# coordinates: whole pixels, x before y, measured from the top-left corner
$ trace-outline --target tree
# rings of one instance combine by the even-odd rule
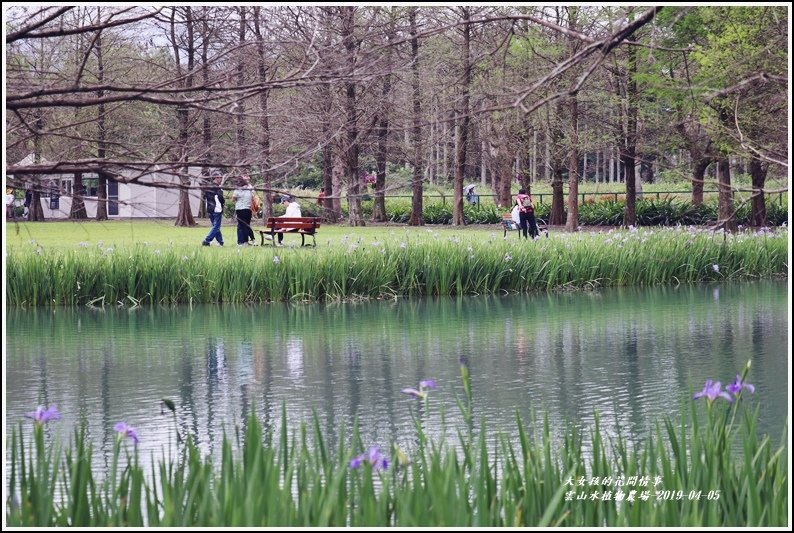
[[[693,204],[702,203],[706,168],[719,159],[718,186],[721,193],[719,223],[729,229],[735,226],[733,196],[736,189],[731,183],[730,158],[738,156],[748,159],[752,183],[751,199],[753,224],[763,224],[765,219],[764,188],[766,177],[765,169],[786,169],[788,131],[775,119],[788,109],[785,83],[787,56],[787,14],[781,7],[703,7],[667,13],[660,21],[665,37],[662,45],[681,61],[671,63],[668,76],[656,79],[651,89],[675,106],[678,116],[675,127],[689,152],[692,162]],[[753,158],[767,165],[754,164]]]
[[[97,90],[97,97],[99,101],[97,108],[97,137],[98,141],[97,146],[97,159],[101,161],[107,158],[107,143],[106,110],[105,104],[103,100],[104,92],[101,88]],[[108,176],[104,169],[100,169],[98,173],[98,200],[96,214],[96,220],[100,221],[108,219]],[[102,39],[102,29],[98,29],[95,40],[95,49],[97,64],[97,83],[100,88],[105,82],[104,70],[103,52]],[[97,20],[101,20],[101,8],[97,7]]]
[[[468,178],[490,183],[500,203],[509,203],[513,176],[518,172],[525,187],[545,169],[543,178],[552,180],[553,197],[550,223],[576,227],[578,182],[587,179],[595,151],[596,177],[619,144],[629,198],[625,223],[634,222],[631,173],[637,165],[663,164],[671,152],[685,147],[692,156],[695,202],[707,165],[718,157],[740,158],[752,176],[752,197],[755,224],[764,220],[762,198],[766,176],[779,177],[786,170],[788,129],[770,118],[787,111],[787,13],[780,7],[610,7],[471,6],[392,9],[349,6],[187,7],[119,7],[85,8],[11,7],[7,21],[6,161],[18,161],[36,152],[30,163],[6,165],[17,186],[31,180],[39,193],[46,173],[74,173],[76,185],[90,173],[121,183],[141,182],[181,190],[179,223],[193,223],[187,198],[194,176],[219,166],[228,173],[249,170],[266,197],[288,191],[313,201],[317,193],[295,191],[299,185],[323,183],[327,191],[323,214],[333,221],[341,214],[340,198],[348,198],[351,225],[363,224],[361,174],[376,169],[374,220],[386,219],[384,195],[398,187],[412,188],[414,223],[421,217],[421,192],[453,166],[453,224],[464,225],[462,188]],[[390,171],[396,163],[413,164],[410,181]],[[569,184],[565,221],[564,180]]]
[[[408,13],[410,24],[412,69],[412,81],[413,125],[412,131],[413,151],[412,165],[413,169],[412,188],[412,207],[409,225],[414,226],[424,225],[422,209],[423,201],[423,189],[422,185],[423,173],[422,147],[420,87],[419,80],[419,59],[416,17],[418,8],[410,8]]]
[[[752,213],[750,218],[753,224],[766,225],[766,211],[764,197],[765,180],[770,163],[788,169],[786,137],[775,118],[788,109],[786,45],[788,38],[785,22],[787,14],[783,6],[768,6],[761,10],[748,7],[730,9],[722,7],[705,12],[702,18],[707,29],[706,43],[693,54],[702,77],[721,89],[704,95],[712,114],[707,120],[715,138],[721,155],[718,176],[720,194],[719,213],[720,223],[726,230],[734,230],[736,225],[729,155],[738,152],[749,158],[752,184],[751,198]]]
[[[455,169],[453,187],[453,213],[452,224],[458,226],[465,225],[463,214],[463,187],[466,165],[466,150],[469,133],[470,117],[470,110],[471,58],[470,42],[471,38],[470,19],[470,9],[466,7],[460,7],[463,37],[461,48],[462,59],[460,92],[460,108],[456,115],[455,156]]]
[[[568,211],[566,223],[566,229],[575,232],[578,228],[578,189],[579,175],[578,171],[579,151],[579,127],[578,122],[579,118],[576,82],[577,71],[574,67],[571,71],[571,89],[569,95],[569,113],[570,117],[569,134],[569,152],[568,175],[569,190],[568,201]],[[578,12],[576,7],[568,7],[568,28],[573,32],[577,32],[577,18]],[[576,54],[578,41],[574,36],[568,36],[568,53],[571,58]]]
[[[268,102],[271,91],[266,89],[259,93],[261,116],[261,130],[260,155],[262,162],[262,171],[265,191],[263,209],[263,220],[266,221],[268,217],[272,216],[272,196],[269,191],[273,186],[272,174],[270,168],[272,164],[270,139],[271,135],[268,111]],[[262,12],[260,7],[254,7],[254,28],[257,45],[257,68],[258,80],[260,84],[266,85],[268,81],[268,72],[270,68],[266,56],[264,35],[262,29]]]
[[[341,30],[342,44],[346,53],[346,69],[348,77],[344,83],[346,119],[345,124],[345,151],[344,158],[348,183],[349,222],[351,226],[365,226],[361,210],[359,163],[359,137],[358,114],[355,75],[357,65],[356,55],[360,43],[355,34],[356,20],[356,8],[351,6],[339,7],[339,14],[341,21]]]
[[[388,155],[389,121],[391,109],[392,87],[392,78],[395,32],[396,25],[394,7],[389,7],[388,12],[388,17],[386,61],[386,70],[382,83],[382,106],[377,119],[377,136],[378,140],[376,162],[377,168],[374,199],[372,215],[372,220],[376,222],[385,222],[387,218],[384,195],[385,189],[387,163]]]
[[[625,83],[625,104],[621,106],[624,115],[623,126],[623,140],[621,148],[620,159],[625,175],[626,198],[623,222],[624,226],[636,226],[636,180],[635,171],[637,139],[638,96],[636,76],[637,72],[637,56],[635,47],[629,46],[627,50],[627,65]]]
[[[176,20],[178,12],[178,8],[172,8],[170,21],[171,41],[174,53],[174,61],[179,81],[178,82],[182,89],[189,90],[193,87],[195,64],[195,53],[194,24],[192,7],[188,6],[182,11],[186,33],[178,38],[176,29],[177,25]],[[181,183],[179,199],[179,205],[175,226],[196,226],[191,210],[188,193],[190,185],[189,163],[190,157],[190,122],[189,108],[184,105],[176,107],[176,111],[179,128],[179,139],[176,154],[172,157],[181,164],[181,171],[178,175]],[[182,67],[180,42],[185,42],[185,52],[187,56],[187,72],[184,74]]]

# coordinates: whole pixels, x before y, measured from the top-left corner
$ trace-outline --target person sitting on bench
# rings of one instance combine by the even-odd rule
[[[300,206],[297,202],[293,201],[290,197],[285,195],[281,199],[281,203],[285,206],[286,210],[285,214],[280,218],[302,217]],[[279,232],[277,240],[279,246],[282,246],[283,237],[283,233]],[[290,230],[284,230],[287,231],[295,231],[295,228]]]

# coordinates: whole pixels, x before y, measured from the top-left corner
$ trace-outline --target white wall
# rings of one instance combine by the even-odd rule
[[[179,178],[170,174],[162,173],[154,173],[140,178],[138,183],[118,183],[118,193],[119,215],[109,215],[109,218],[176,218],[179,206],[179,187],[172,188],[147,186],[141,183],[179,183]],[[45,219],[65,219],[69,217],[72,203],[72,197],[63,195],[59,199],[59,205],[57,210],[50,209],[50,198],[41,198],[41,203]],[[200,188],[200,169],[190,167],[191,183],[192,188],[189,192],[191,210],[194,216],[198,213],[199,206],[202,196]],[[88,218],[95,218],[98,201],[94,198],[83,198]],[[131,178],[134,172],[129,171],[121,173]],[[68,176],[59,176],[64,179]]]

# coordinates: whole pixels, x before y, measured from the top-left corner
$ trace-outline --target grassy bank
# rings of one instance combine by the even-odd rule
[[[82,241],[82,233],[68,238],[62,232],[70,223],[37,225],[36,232],[53,226],[52,235],[7,244],[7,303],[16,306],[67,305],[115,305],[329,300],[434,295],[487,294],[508,292],[724,281],[787,275],[788,230],[730,235],[692,229],[639,230],[593,233],[556,234],[533,241],[519,240],[512,234],[506,239],[497,231],[417,228],[331,228],[320,236],[317,249],[297,247],[297,236],[286,237],[287,247],[199,247],[203,229],[170,228],[164,237],[163,228],[129,223],[109,226],[132,235],[110,235],[98,241]],[[174,240],[175,235],[190,231],[190,239]]]
[[[458,403],[469,428],[459,428],[457,443],[429,441],[417,420],[415,444],[406,450],[389,443],[363,443],[356,430],[343,432],[334,453],[322,437],[319,420],[288,435],[284,409],[280,435],[265,431],[253,413],[237,437],[225,437],[219,464],[203,457],[192,441],[178,445],[177,459],[169,452],[150,473],[139,466],[136,444],[147,437],[122,422],[114,424],[117,437],[106,477],[90,471],[92,450],[84,433],[77,431],[64,452],[45,437],[45,424],[59,423],[57,409],[42,407],[31,413],[33,432],[17,425],[12,433],[6,518],[9,526],[248,526],[299,527],[320,526],[400,527],[655,526],[786,526],[788,506],[787,451],[756,434],[751,385],[746,382],[748,364],[744,373],[724,389],[708,380],[679,420],[664,420],[642,446],[631,446],[621,437],[605,442],[596,423],[587,436],[568,430],[563,442],[553,442],[547,421],[517,421],[520,436],[516,443],[500,436],[492,448],[485,442],[485,422],[476,437],[472,431],[471,399],[466,366],[461,366],[462,384]],[[422,381],[419,390],[406,389],[405,409],[433,409],[434,381]]]

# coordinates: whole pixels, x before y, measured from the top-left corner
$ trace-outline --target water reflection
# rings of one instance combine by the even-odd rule
[[[253,409],[267,428],[279,430],[283,404],[290,429],[316,415],[328,447],[348,437],[356,420],[365,445],[397,442],[407,450],[415,443],[412,415],[418,418],[431,436],[455,437],[466,426],[455,400],[464,397],[459,368],[464,364],[472,377],[474,430],[485,420],[492,438],[497,429],[515,436],[516,412],[529,424],[533,413],[548,414],[555,437],[560,438],[566,420],[587,428],[598,410],[605,432],[641,439],[661,416],[676,413],[708,377],[729,382],[751,356],[754,362],[750,380],[758,389],[751,401],[761,403],[760,430],[779,438],[787,412],[787,301],[785,283],[766,282],[753,284],[643,289],[617,289],[585,293],[290,306],[280,305],[176,308],[8,310],[5,395],[7,422],[15,423],[38,404],[56,405],[64,417],[55,431],[67,438],[75,425],[85,425],[96,448],[95,459],[107,465],[115,436],[112,426],[122,420],[139,430],[142,458],[176,448],[175,432],[196,437],[203,452],[218,456],[224,431],[231,436]],[[425,379],[436,379],[440,389],[431,392],[429,407],[398,392]],[[177,406],[177,428],[169,410],[161,414],[161,398],[172,398]]]

